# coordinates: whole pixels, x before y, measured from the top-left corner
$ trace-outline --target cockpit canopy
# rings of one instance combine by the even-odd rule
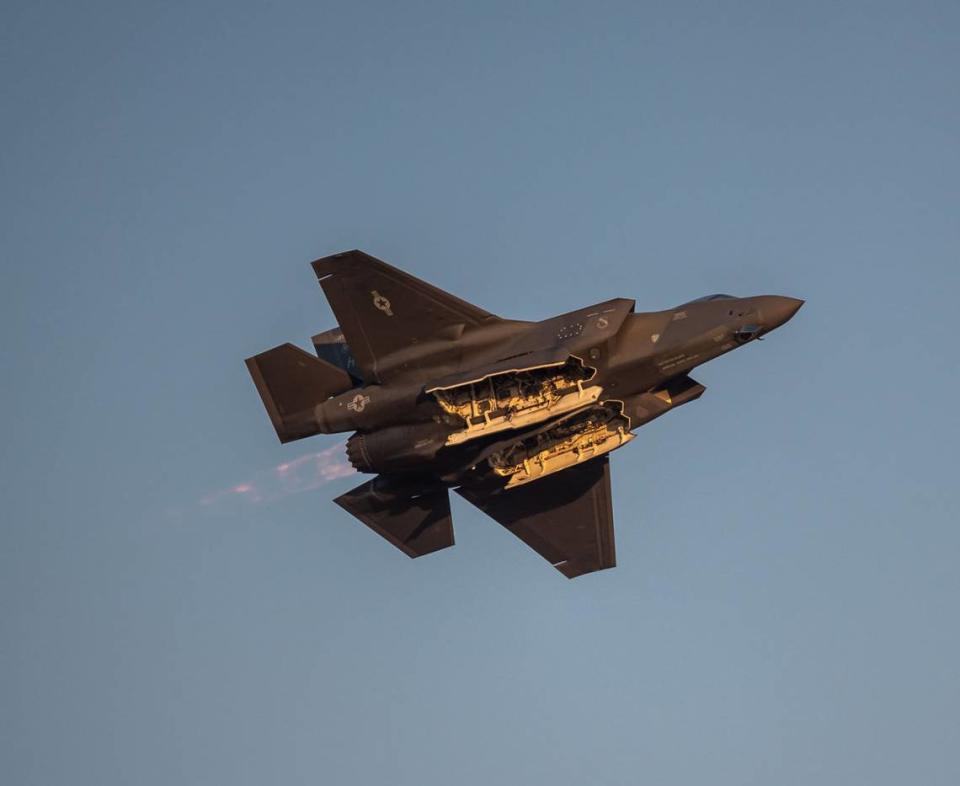
[[[732,295],[726,294],[713,294],[704,296],[689,302],[703,302],[721,300],[736,299],[736,297]]]

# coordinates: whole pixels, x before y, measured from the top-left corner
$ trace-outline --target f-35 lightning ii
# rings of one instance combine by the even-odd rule
[[[334,501],[412,558],[454,545],[448,490],[452,489],[515,534],[569,578],[615,566],[609,454],[634,439],[636,428],[701,396],[706,388],[687,375],[693,368],[765,335],[790,319],[804,302],[790,297],[709,295],[661,312],[634,313],[634,300],[617,298],[538,322],[502,319],[356,249],[320,259],[311,265],[340,325],[313,337],[315,356],[287,343],[245,360],[281,443],[325,433],[354,432],[346,441],[347,458],[357,470],[377,475]]]

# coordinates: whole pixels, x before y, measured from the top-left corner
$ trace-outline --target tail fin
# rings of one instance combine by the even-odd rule
[[[329,397],[350,389],[354,385],[346,371],[315,357],[295,346],[287,343],[247,359],[245,362],[279,438],[284,443],[321,433],[314,414],[314,408]]]
[[[357,364],[360,374],[367,383],[379,383],[391,374],[392,356],[416,344],[437,339],[456,340],[465,328],[499,319],[490,313],[360,251],[354,250],[315,260],[312,265]]]
[[[313,336],[312,340],[316,354],[320,358],[346,371],[358,386],[363,382],[355,359],[352,354],[341,329],[338,326]]]

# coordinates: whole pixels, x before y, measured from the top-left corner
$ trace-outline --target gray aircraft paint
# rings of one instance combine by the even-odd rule
[[[660,312],[634,313],[634,300],[615,299],[537,322],[502,319],[357,250],[316,260],[312,265],[340,325],[314,337],[317,358],[287,343],[245,361],[282,443],[322,433],[355,432],[347,441],[347,456],[357,469],[377,476],[335,501],[412,558],[454,545],[447,489],[452,488],[507,527],[569,578],[616,565],[609,477],[609,454],[631,441],[636,428],[703,395],[705,388],[688,376],[695,367],[761,338],[790,319],[804,301],[785,296],[708,296]]]

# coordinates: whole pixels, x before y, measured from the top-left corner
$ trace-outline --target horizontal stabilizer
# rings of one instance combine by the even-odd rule
[[[603,456],[534,482],[497,493],[489,493],[489,489],[465,486],[456,490],[459,494],[482,510],[530,546],[568,578],[616,566],[609,467],[608,456]]]
[[[413,559],[454,545],[454,538],[448,493],[446,487],[435,485],[425,485],[404,479],[380,475],[333,500],[339,505]]]
[[[348,390],[354,385],[347,372],[288,343],[249,358],[245,362],[279,438],[284,443],[320,433],[314,412],[316,406],[331,396]]]

